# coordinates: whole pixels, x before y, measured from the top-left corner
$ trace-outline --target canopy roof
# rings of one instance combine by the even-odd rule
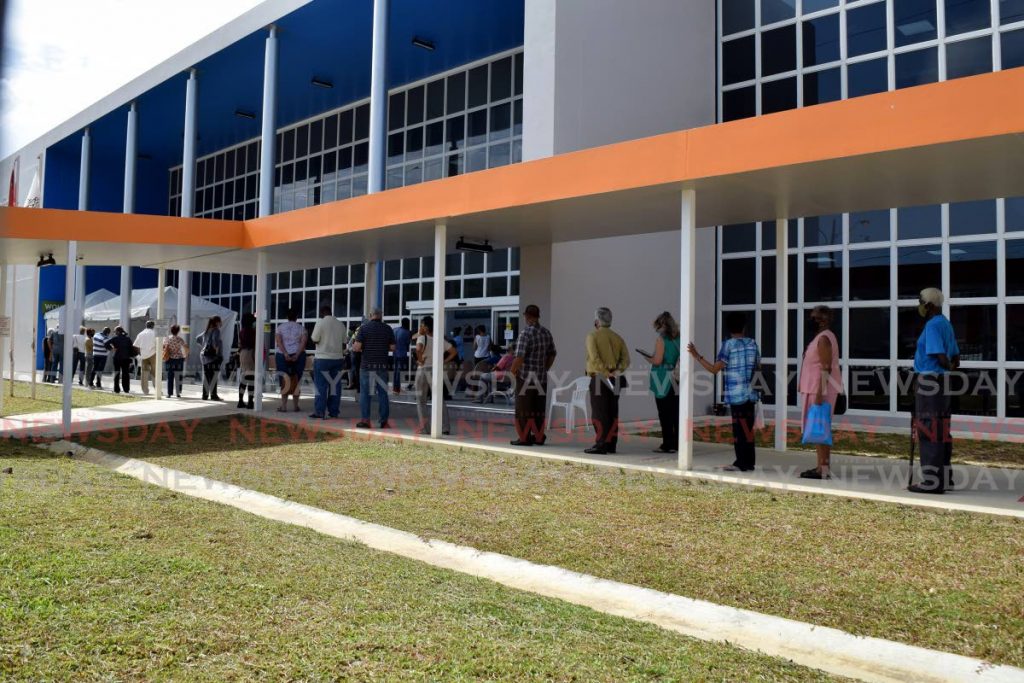
[[[1015,69],[625,142],[241,222],[15,208],[0,208],[0,261],[33,264],[42,252],[63,256],[66,240],[76,239],[85,264],[121,264],[227,272],[254,272],[257,250],[267,250],[272,271],[431,253],[435,221],[446,221],[451,242],[463,235],[502,245],[523,245],[680,229],[679,190],[695,188],[698,225],[706,226],[922,204],[1024,195],[1024,69]]]
[[[104,288],[90,293],[86,295],[84,302],[83,310],[88,309],[109,299],[117,297],[118,295]],[[48,321],[59,321],[66,306],[62,305],[45,312],[44,318]]]

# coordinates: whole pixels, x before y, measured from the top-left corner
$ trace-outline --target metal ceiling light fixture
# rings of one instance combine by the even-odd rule
[[[41,268],[47,266],[53,266],[57,264],[51,252],[45,259],[41,253],[38,263],[37,261],[37,268]]]
[[[316,87],[327,89],[330,89],[334,87],[333,82],[324,79],[313,77],[311,80],[311,84]]]
[[[489,253],[493,252],[493,246],[490,245],[488,240],[486,240],[481,244],[466,241],[464,237],[460,237],[456,244],[456,250],[485,253]]]
[[[433,51],[437,48],[434,42],[427,39],[416,36],[412,37],[412,45],[429,51]]]
[[[256,118],[255,113],[248,111],[244,110],[236,109],[234,113],[236,117],[243,118],[252,120]]]

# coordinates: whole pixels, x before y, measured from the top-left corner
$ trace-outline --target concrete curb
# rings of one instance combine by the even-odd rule
[[[634,586],[437,540],[425,540],[415,535],[213,480],[63,441],[40,446],[55,453],[69,456],[187,495],[223,504],[270,519],[308,528],[320,533],[458,572],[491,580],[506,586],[581,605],[605,613],[646,622],[701,640],[724,642],[834,674],[870,681],[971,681],[995,683],[1024,681],[1024,670],[876,638],[861,637],[837,630]]]

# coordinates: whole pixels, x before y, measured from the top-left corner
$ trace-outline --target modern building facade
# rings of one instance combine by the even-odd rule
[[[645,0],[449,0],[334,3],[327,0],[270,0],[19,152],[22,187],[41,169],[43,207],[123,211],[126,111],[139,113],[134,211],[243,221],[260,215],[264,68],[274,39],[277,75],[272,213],[282,213],[365,195],[378,172],[382,191],[628,140],[1024,65],[1024,0]],[[955,408],[960,414],[988,418],[1023,418],[1024,352],[1024,197],[945,204],[877,208],[859,213],[790,217],[788,238],[789,310],[786,367],[794,371],[805,341],[804,320],[815,303],[835,307],[849,385],[861,387],[851,401],[852,415],[892,417],[907,407],[896,389],[910,364],[916,331],[916,291],[927,285],[946,290],[973,390]],[[652,345],[651,321],[663,310],[679,310],[679,234],[642,230],[646,217],[640,213],[629,236],[577,240],[569,233],[544,244],[519,242],[519,225],[508,223],[492,253],[456,252],[446,256],[447,326],[486,324],[500,340],[506,326],[517,333],[520,305],[537,302],[560,347],[556,371],[578,374],[595,306],[610,306],[630,347]],[[714,347],[726,312],[742,310],[763,348],[768,385],[778,366],[775,215],[762,222],[725,226],[697,234],[695,342],[707,352]],[[389,322],[429,312],[435,291],[433,255],[413,252],[398,260],[363,259],[361,254],[338,254],[335,266],[280,270],[271,277],[270,322],[281,321],[290,306],[310,325],[321,302],[331,302],[338,317],[355,324],[369,305],[381,305]],[[256,307],[255,277],[239,273],[191,272],[191,292],[241,312]],[[374,5],[389,11],[385,108],[372,108],[371,42],[377,38]],[[185,171],[189,77],[198,83],[194,171]],[[82,207],[80,163],[84,129],[88,131],[93,177]],[[627,420],[653,416],[653,403],[635,396],[622,406]],[[43,270],[43,289],[60,289],[64,275],[59,268]],[[88,288],[118,288],[98,273],[87,277]],[[153,281],[152,271],[139,270],[134,278]],[[190,207],[182,188],[194,182]],[[19,367],[32,362],[19,346]],[[14,156],[0,167],[9,176]]]

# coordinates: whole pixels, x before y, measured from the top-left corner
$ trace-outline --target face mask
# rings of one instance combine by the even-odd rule
[[[919,315],[924,318],[925,317],[927,317],[927,306],[924,304],[919,304],[917,308],[918,308]]]

